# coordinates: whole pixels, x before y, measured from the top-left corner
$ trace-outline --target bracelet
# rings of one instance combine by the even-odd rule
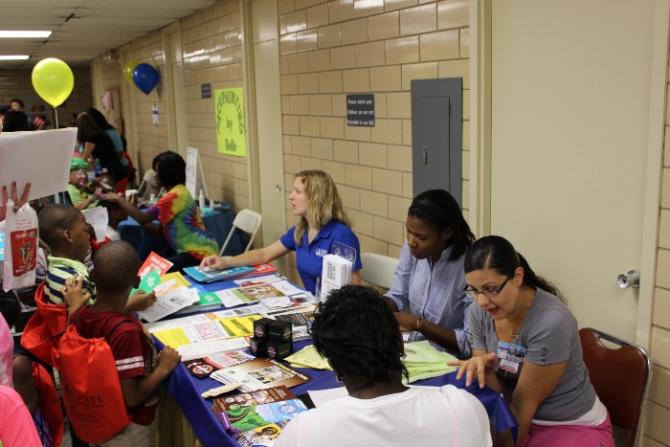
[[[421,327],[423,323],[424,322],[420,319],[422,318],[417,317],[416,324],[416,331],[421,331]]]

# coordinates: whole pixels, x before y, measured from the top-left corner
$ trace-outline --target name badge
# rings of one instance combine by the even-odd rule
[[[527,352],[527,348],[521,344],[499,341],[497,345],[498,369],[514,375],[518,375],[522,366],[523,360]]]
[[[322,257],[328,254],[328,250],[323,248],[317,248],[315,252],[316,255],[320,257]]]

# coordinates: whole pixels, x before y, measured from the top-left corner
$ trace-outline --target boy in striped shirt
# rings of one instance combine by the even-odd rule
[[[64,304],[63,289],[68,278],[77,277],[82,281],[82,292],[88,296],[88,304],[94,304],[96,297],[96,290],[95,285],[89,277],[88,269],[84,262],[91,249],[91,229],[80,210],[70,205],[51,205],[42,209],[38,216],[40,239],[47,244],[50,250],[50,254],[47,259],[48,265],[45,283],[44,294],[49,301],[56,304]],[[138,291],[129,300],[127,310],[131,311],[143,310],[151,306],[155,301],[155,294]]]
[[[89,279],[88,270],[84,262],[91,245],[91,239],[89,227],[81,211],[72,206],[64,205],[51,205],[42,209],[38,216],[40,239],[46,243],[51,252],[47,259],[48,265],[45,288],[44,292],[47,299],[56,304],[64,304],[63,288],[67,279],[73,276],[79,276],[83,281],[83,291],[89,295],[91,304],[95,299],[95,288]]]
[[[122,241],[113,241],[101,247],[94,256],[94,273],[96,278],[97,298],[95,304],[81,308],[72,315],[71,320],[80,335],[86,338],[104,338],[111,349],[116,365],[127,410],[132,422],[128,427],[101,445],[118,446],[150,446],[150,427],[154,419],[158,398],[156,391],[158,386],[174,369],[180,361],[180,355],[173,349],[167,346],[157,357],[153,344],[145,334],[141,323],[125,310],[131,288],[140,284],[137,275],[140,265],[140,261],[131,245]],[[81,287],[72,287],[69,282],[67,293],[68,301],[77,301],[82,292]]]

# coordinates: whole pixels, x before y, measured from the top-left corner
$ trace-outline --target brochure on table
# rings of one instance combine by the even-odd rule
[[[200,358],[213,353],[248,348],[248,340],[244,337],[250,337],[253,332],[253,322],[263,317],[293,322],[293,339],[298,340],[309,338],[309,327],[315,306],[312,295],[296,287],[278,275],[268,275],[260,277],[235,281],[241,287],[214,292],[200,293],[193,288],[179,287],[166,294],[159,293],[178,282],[175,278],[154,287],[157,292],[157,303],[146,311],[139,313],[142,318],[150,322],[145,328],[163,343],[177,349],[185,360]],[[201,313],[189,316],[162,321],[156,321],[176,311],[197,310],[203,299],[205,295],[209,305],[224,306],[228,309]],[[143,280],[153,277],[152,283],[156,281],[156,271],[150,271]]]
[[[207,268],[201,268],[198,266],[184,268],[183,272],[196,281],[202,283],[209,283],[219,281],[229,280],[245,276],[256,276],[276,272],[277,268],[270,264],[262,264],[255,266],[246,266],[234,267],[222,270],[219,270]]]
[[[242,385],[239,389],[248,392],[280,386],[293,387],[304,383],[308,381],[308,377],[274,360],[259,358],[232,367],[219,370],[211,374],[210,377],[225,384],[238,383]]]

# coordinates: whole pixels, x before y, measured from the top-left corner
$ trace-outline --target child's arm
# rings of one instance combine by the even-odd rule
[[[181,357],[177,351],[167,346],[158,355],[156,368],[148,376],[131,378],[121,380],[121,385],[124,398],[127,407],[132,408],[137,406],[148,399],[154,392],[158,386],[176,367],[180,363]]]
[[[130,312],[133,311],[141,311],[145,310],[153,305],[156,301],[156,296],[154,292],[147,293],[143,291],[136,291],[129,299],[126,305],[126,311]]]
[[[97,200],[96,196],[92,195],[90,195],[90,196],[74,205],[74,207],[80,210],[82,210],[86,209],[96,200]]]

